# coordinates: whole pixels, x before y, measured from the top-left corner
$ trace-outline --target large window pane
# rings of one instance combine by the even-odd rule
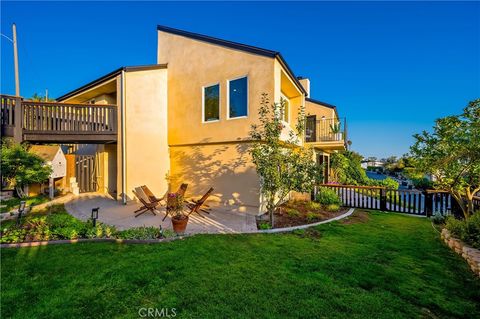
[[[230,81],[229,84],[229,118],[233,118],[238,117],[247,116],[247,102],[248,96],[247,92],[248,88],[247,81],[247,77],[239,79]]]
[[[204,122],[219,120],[219,84],[207,87],[204,88]]]

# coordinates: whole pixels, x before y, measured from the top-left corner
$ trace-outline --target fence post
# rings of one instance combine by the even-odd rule
[[[433,197],[433,193],[429,193],[426,189],[423,193],[425,197],[425,205],[424,207],[425,213],[427,217],[431,217],[432,215]]]
[[[464,218],[462,209],[460,205],[454,197],[450,194],[449,193],[451,204],[451,212],[455,217],[459,219],[463,219]]]
[[[385,211],[387,210],[387,197],[386,188],[381,188],[380,191],[380,210]]]
[[[23,117],[22,102],[22,98],[20,97],[16,97],[15,99],[14,112],[14,123],[11,123],[14,125],[13,132],[13,137],[15,141],[19,143],[22,142],[23,126]]]

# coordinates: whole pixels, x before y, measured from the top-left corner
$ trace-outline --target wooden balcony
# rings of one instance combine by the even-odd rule
[[[331,118],[329,119],[325,118],[317,119],[316,116],[307,116],[305,138],[305,142],[316,147],[326,150],[345,150],[347,138],[346,121],[344,118]]]
[[[117,107],[113,105],[83,104],[72,104],[52,102],[42,102],[24,101],[22,98],[4,95],[1,95],[1,108],[0,113],[1,117],[0,121],[2,137],[12,137],[19,142],[23,141],[51,143],[108,143],[117,141]]]

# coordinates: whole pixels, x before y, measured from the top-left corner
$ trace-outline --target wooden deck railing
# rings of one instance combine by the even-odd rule
[[[67,131],[92,133],[93,132],[116,132],[116,106],[112,105],[89,105],[71,104],[44,102],[31,102],[22,102],[24,118],[23,129],[29,131],[41,132],[45,131],[52,132],[50,131],[63,132]]]
[[[15,106],[21,104],[21,98],[13,96],[5,95],[0,95],[1,105],[0,112],[0,116],[1,136],[12,136],[16,133],[14,132],[15,126],[16,118],[21,117],[21,112],[18,112],[18,108]]]
[[[23,101],[21,98],[3,95],[1,97],[1,123],[3,136],[11,136],[19,140],[44,141],[67,141],[71,142],[100,141],[116,140],[117,128],[117,107],[113,105],[85,104],[74,104],[51,102],[45,102]]]

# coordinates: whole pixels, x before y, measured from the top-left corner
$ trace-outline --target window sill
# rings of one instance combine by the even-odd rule
[[[227,118],[227,120],[231,120],[244,119],[248,118],[248,116],[238,116],[240,117]]]

